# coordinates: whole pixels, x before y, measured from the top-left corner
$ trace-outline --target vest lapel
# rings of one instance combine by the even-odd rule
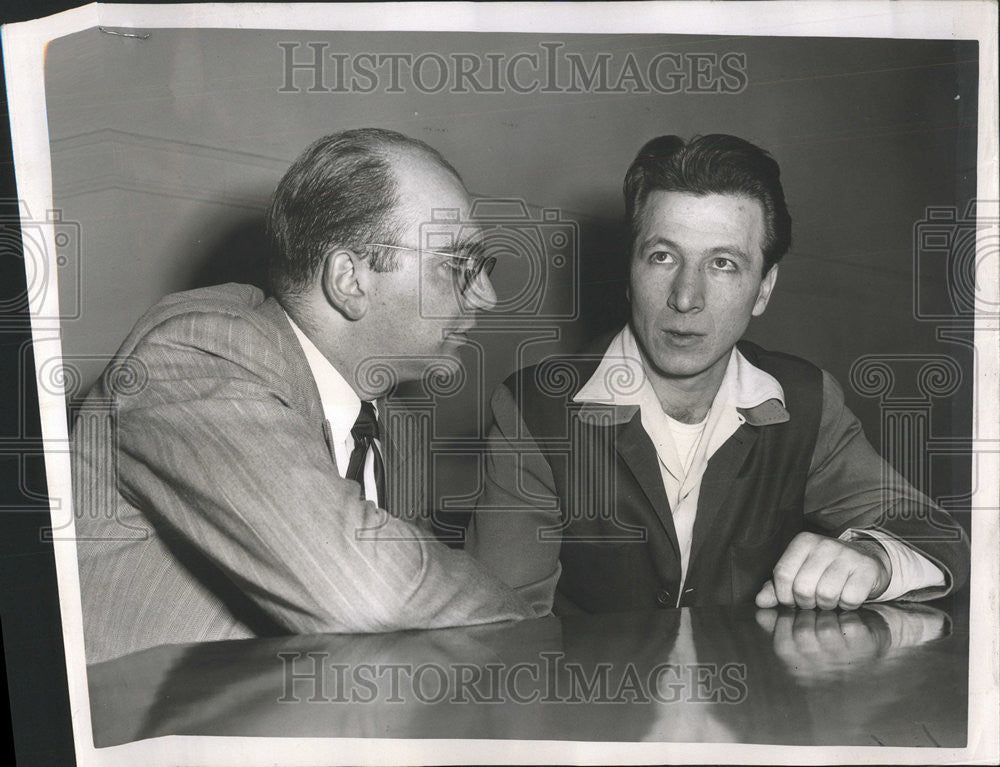
[[[744,424],[716,452],[709,461],[700,486],[696,518],[693,527],[691,549],[689,563],[689,573],[701,546],[709,536],[710,531],[720,509],[729,494],[733,483],[757,439],[757,430]]]
[[[649,501],[653,514],[666,532],[672,547],[679,562],[680,552],[671,511],[666,495],[655,449],[648,435],[642,426],[640,413],[638,408],[631,420],[617,428],[615,444],[617,451],[637,481]]]

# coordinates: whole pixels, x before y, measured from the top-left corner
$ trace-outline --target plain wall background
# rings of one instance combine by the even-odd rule
[[[642,143],[659,134],[734,133],[770,150],[779,162],[794,223],[794,240],[766,315],[752,323],[748,337],[767,347],[804,356],[835,374],[877,448],[885,414],[877,397],[859,395],[848,383],[849,368],[861,356],[874,354],[947,355],[960,364],[964,380],[950,399],[934,400],[930,436],[971,435],[972,355],[968,346],[936,339],[938,324],[914,319],[914,228],[929,206],[964,206],[975,196],[977,51],[975,42],[793,38],[734,38],[644,35],[525,35],[453,33],[342,33],[156,29],[143,41],[89,30],[54,42],[47,53],[46,74],[55,206],[80,227],[79,261],[62,269],[61,304],[80,309],[62,325],[64,359],[80,368],[83,391],[144,311],[167,293],[222,281],[260,279],[263,205],[280,176],[297,154],[318,136],[351,127],[382,126],[425,140],[451,160],[476,196],[524,198],[533,216],[553,207],[580,227],[578,282],[564,280],[552,269],[545,307],[565,310],[578,286],[580,316],[573,321],[525,321],[476,335],[481,348],[462,352],[472,374],[462,394],[439,403],[443,436],[476,437],[484,427],[468,415],[492,389],[517,366],[556,351],[572,351],[597,333],[619,325],[626,315],[619,227],[622,214],[621,179]],[[662,51],[746,54],[748,87],[740,94],[485,94],[310,93],[311,77],[297,74],[302,93],[281,93],[286,64],[278,42],[329,42],[328,53],[541,52],[539,42],[559,41],[588,60],[598,52],[633,53],[641,63]],[[933,462],[929,489],[936,495],[969,491],[969,457]],[[497,286],[515,291],[521,277],[514,262],[496,268]],[[928,277],[919,289],[939,299],[948,291],[942,280]],[[446,472],[442,484],[461,488],[475,472]],[[523,347],[544,328],[552,328],[558,337]],[[312,56],[304,44],[296,53],[299,60]]]

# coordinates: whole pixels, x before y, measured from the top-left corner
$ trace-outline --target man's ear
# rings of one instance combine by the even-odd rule
[[[325,298],[333,306],[348,320],[358,320],[365,316],[369,307],[369,297],[365,289],[365,278],[366,270],[363,260],[350,250],[338,248],[327,255],[323,265],[322,278],[322,287]]]
[[[778,276],[778,264],[773,264],[761,280],[759,288],[758,296],[752,311],[752,316],[759,316],[763,314],[768,304],[770,296],[772,292]]]

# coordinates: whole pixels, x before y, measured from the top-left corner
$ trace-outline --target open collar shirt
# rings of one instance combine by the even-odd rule
[[[776,378],[751,364],[734,346],[722,382],[699,434],[692,435],[692,426],[677,422],[665,413],[646,375],[634,336],[627,324],[614,338],[593,375],[574,397],[574,401],[639,407],[642,425],[655,447],[662,481],[669,502],[680,551],[682,578],[686,576],[689,563],[692,535],[702,479],[711,457],[744,423],[759,426],[786,421],[790,417],[786,409],[783,390]],[[846,541],[864,537],[876,539],[887,552],[892,571],[889,586],[875,601],[885,601],[902,597],[910,591],[944,584],[944,574],[934,563],[904,543],[878,531],[848,529],[839,538]],[[677,448],[678,441],[689,447],[682,456]],[[612,385],[624,379],[634,384],[626,387]]]

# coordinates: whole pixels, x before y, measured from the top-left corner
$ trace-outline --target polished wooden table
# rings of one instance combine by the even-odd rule
[[[315,635],[158,647],[92,666],[88,676],[96,747],[167,735],[513,739],[609,741],[735,742],[764,744],[962,747],[966,745],[968,682],[968,609],[961,599],[929,605],[869,605],[854,613],[760,610],[751,606],[670,609],[656,612],[555,618],[464,628],[371,635]]]

